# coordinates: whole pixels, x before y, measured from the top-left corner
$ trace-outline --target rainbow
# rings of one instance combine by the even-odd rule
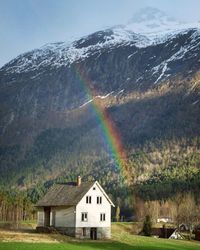
[[[121,141],[120,135],[115,125],[109,115],[105,107],[102,106],[99,102],[94,100],[94,98],[97,94],[91,81],[83,69],[80,68],[80,65],[77,64],[73,66],[75,73],[79,79],[81,85],[87,96],[88,100],[93,100],[90,102],[91,106],[94,111],[96,115],[96,117],[100,125],[102,133],[110,152],[110,154],[115,163],[115,165],[122,176],[122,177],[126,178],[127,177],[126,170],[126,159],[127,159],[125,150],[123,148]]]

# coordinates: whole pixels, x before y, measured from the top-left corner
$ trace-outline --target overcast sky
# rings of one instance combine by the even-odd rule
[[[184,21],[200,21],[200,0],[0,0],[0,67],[21,53],[25,52],[32,49],[37,48],[49,42],[65,41],[88,34],[103,28],[117,24],[124,24],[141,8],[149,6],[156,7],[170,15]]]

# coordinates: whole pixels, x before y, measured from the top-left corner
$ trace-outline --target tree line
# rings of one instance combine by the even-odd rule
[[[20,192],[12,190],[6,190],[2,188],[0,190],[0,221],[9,221],[17,224],[19,221],[32,220],[36,218],[36,211],[33,204],[28,196],[26,192]]]
[[[148,223],[150,219],[152,224],[156,224],[158,222],[158,218],[162,219],[163,218],[168,218],[170,223],[173,223],[178,229],[182,223],[188,228],[189,234],[191,240],[193,230],[200,224],[200,200],[195,197],[194,193],[190,192],[185,193],[177,193],[173,196],[167,199],[163,200],[144,200],[139,197],[135,196],[134,204],[136,217],[137,221],[142,221],[146,222],[148,216]]]

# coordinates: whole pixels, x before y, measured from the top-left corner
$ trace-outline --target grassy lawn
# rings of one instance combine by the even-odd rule
[[[84,242],[70,243],[72,242],[64,243],[51,244],[47,243],[18,243],[13,242],[5,243],[0,243],[0,250],[24,250],[28,249],[33,250],[92,250],[96,249],[97,250],[160,250],[158,249],[167,250],[200,250],[200,244],[191,242],[187,242],[171,240],[163,240],[137,236],[127,236],[126,234],[122,234],[117,241],[109,242]]]
[[[200,243],[196,242],[182,241],[162,239],[158,239],[133,235],[130,234],[132,227],[130,223],[126,225],[124,224],[117,224],[113,225],[113,235],[112,240],[108,241],[75,241],[75,239],[69,239],[65,242],[57,243],[51,244],[53,243],[34,243],[12,242],[0,242],[0,250],[24,250],[28,249],[33,250],[95,250],[93,249],[100,250],[161,250],[200,250]]]

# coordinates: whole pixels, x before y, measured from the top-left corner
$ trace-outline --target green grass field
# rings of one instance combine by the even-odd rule
[[[128,236],[124,233],[119,241],[109,242],[94,242],[62,243],[53,244],[45,243],[20,243],[16,242],[8,243],[0,243],[0,250],[24,250],[28,249],[33,250],[95,250],[93,249],[100,250],[160,250],[158,249],[167,250],[200,250],[200,244],[193,243],[191,242],[187,242],[167,240],[153,239],[145,237],[133,236]]]
[[[45,243],[30,243],[8,242],[0,242],[0,250],[43,250],[103,250],[161,250],[200,250],[200,243],[196,242],[182,241],[162,239],[158,239],[147,237],[132,235],[130,233],[131,226],[122,224],[121,226],[119,225],[112,227],[114,228],[113,232],[113,236],[112,240],[108,241],[81,241],[73,242],[71,241],[63,243],[51,243],[53,244]]]

